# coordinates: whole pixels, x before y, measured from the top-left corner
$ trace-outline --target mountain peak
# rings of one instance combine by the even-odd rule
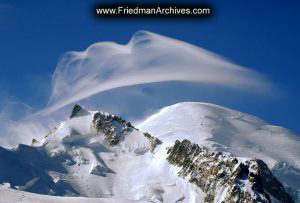
[[[31,144],[32,146],[36,146],[40,145],[40,142],[34,138],[33,137]]]
[[[74,106],[71,114],[70,117],[71,118],[75,117],[78,112],[82,109],[82,107],[76,104]]]
[[[73,108],[72,112],[69,118],[71,119],[76,117],[89,115],[90,113],[91,112],[81,107],[80,105],[76,104],[75,104]]]
[[[125,133],[131,132],[134,128],[131,124],[130,122],[127,122],[120,117],[107,113],[101,112],[103,111],[99,111],[95,113],[94,114],[92,123],[94,128],[95,128],[97,133],[103,132],[101,133],[103,133],[105,137],[105,141],[111,146],[118,144],[121,138],[122,139],[123,138]]]
[[[63,122],[49,133],[39,145],[35,139],[31,147],[24,145],[12,150],[0,149],[0,160],[1,170],[5,172],[0,174],[0,183],[8,183],[11,188],[43,194],[66,196],[79,196],[133,200],[155,202],[225,202],[229,201],[242,202],[293,202],[290,191],[294,192],[293,188],[284,187],[299,184],[298,177],[292,174],[298,171],[293,162],[283,158],[295,159],[293,155],[298,155],[297,140],[291,140],[290,136],[281,135],[287,131],[282,131],[255,117],[223,107],[211,104],[187,102],[167,107],[149,118],[136,128],[130,123],[118,116],[100,111],[88,111],[78,105],[74,106],[70,118]],[[280,147],[285,150],[280,152],[280,156],[274,151],[272,146]],[[281,164],[279,167],[271,168],[276,160],[290,165]],[[274,177],[280,177],[281,182]],[[288,142],[290,149],[286,148]]]

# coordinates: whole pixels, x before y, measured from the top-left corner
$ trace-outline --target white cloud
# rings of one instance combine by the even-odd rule
[[[18,134],[14,133],[15,129],[18,129],[18,121],[23,117],[32,113],[31,108],[31,107],[23,103],[15,101],[10,101],[6,100],[5,102],[4,100],[3,108],[0,109],[0,130],[1,134],[0,139],[0,145],[3,146],[11,146],[16,143],[14,142],[17,140],[21,142],[25,141],[24,140],[20,134]]]
[[[40,139],[53,127],[68,117],[71,107],[75,102],[79,102],[89,107],[103,108],[104,111],[120,114],[124,114],[131,118],[140,118],[164,106],[189,99],[196,101],[203,99],[196,94],[212,94],[212,97],[221,96],[216,91],[213,95],[207,86],[218,86],[258,93],[270,93],[274,86],[259,73],[232,63],[220,56],[206,50],[187,43],[145,31],[140,31],[135,34],[127,45],[121,45],[111,42],[105,42],[95,43],[82,52],[67,52],[60,60],[52,77],[52,91],[48,106],[33,114],[30,107],[21,103],[17,105],[8,105],[0,113],[0,145],[13,146],[19,143],[29,143],[33,137]],[[187,85],[184,89],[182,84],[174,83],[165,85],[169,81],[187,81],[192,84],[198,85]],[[20,114],[20,108],[25,111]],[[153,83],[146,86],[141,84]]]
[[[0,108],[0,146],[9,147],[14,147],[18,144],[30,144],[32,139],[36,138],[40,140],[48,133],[51,128],[58,124],[60,118],[66,118],[62,114],[66,115],[68,114],[64,111],[59,112],[59,114],[54,114],[47,116],[42,116],[34,114],[32,107],[31,107],[24,103],[15,101],[5,101],[3,108]]]
[[[270,91],[272,85],[260,74],[249,69],[236,65],[213,53],[206,50],[187,43],[145,31],[140,31],[135,34],[127,45],[122,45],[111,42],[102,42],[93,44],[84,51],[80,52],[67,52],[61,59],[54,73],[52,80],[52,92],[48,107],[39,113],[44,114],[48,114],[64,106],[86,98],[101,92],[115,88],[139,84],[167,81],[192,81],[204,83],[218,84],[224,86],[263,93]]]

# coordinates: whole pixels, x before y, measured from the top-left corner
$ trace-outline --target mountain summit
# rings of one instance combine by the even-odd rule
[[[24,202],[36,201],[40,198],[50,202],[76,202],[76,196],[81,196],[80,202],[99,200],[105,202],[128,202],[132,201],[147,202],[281,202],[292,203],[297,197],[297,191],[299,176],[290,177],[299,171],[299,158],[295,155],[299,152],[300,141],[288,130],[270,125],[266,122],[253,116],[215,105],[203,103],[189,103],[176,104],[165,108],[150,117],[136,127],[118,116],[100,111],[89,111],[76,104],[67,122],[62,122],[40,141],[34,140],[31,146],[21,145],[14,149],[0,148],[0,200],[5,199],[10,203],[9,197],[23,197]],[[51,195],[43,197],[36,194],[26,193],[20,191]],[[74,196],[74,198],[58,197],[52,196]],[[272,147],[275,143],[278,152]]]

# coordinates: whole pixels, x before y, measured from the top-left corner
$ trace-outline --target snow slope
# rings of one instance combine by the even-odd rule
[[[136,127],[141,130],[154,135],[164,142],[174,142],[174,140],[181,140],[186,139],[212,150],[228,152],[235,156],[258,158],[264,161],[276,176],[280,180],[289,188],[290,187],[296,196],[300,197],[300,138],[285,128],[274,126],[256,117],[230,109],[216,105],[207,103],[191,102],[184,102],[163,108],[157,113],[151,116]]]
[[[233,171],[242,163],[250,159],[242,157],[259,158],[266,162],[278,179],[282,181],[295,198],[299,192],[300,184],[299,161],[300,143],[298,138],[286,129],[269,125],[268,123],[252,116],[212,104],[186,102],[167,107],[144,121],[135,128],[128,122],[119,117],[103,112],[91,111],[75,106],[69,119],[61,123],[55,128],[40,142],[34,141],[32,146],[20,145],[14,149],[7,149],[0,147],[0,184],[9,185],[10,188],[0,187],[0,202],[6,202],[11,196],[25,202],[73,202],[93,202],[98,200],[105,202],[128,202],[132,201],[165,202],[203,202],[206,195],[199,187],[178,175],[182,168],[171,164],[168,149],[173,146],[176,140],[181,141],[185,139],[209,150],[205,155],[207,159],[214,160],[215,154],[209,151],[223,151],[222,160],[236,160],[231,156],[237,156],[236,168],[233,164]],[[226,197],[226,187],[225,190],[215,192],[220,196],[213,202],[220,202]],[[18,190],[48,195],[65,196],[70,197],[57,197],[26,193]],[[253,192],[250,187],[245,187],[245,191]],[[175,158],[184,155],[175,153]],[[172,161],[176,164],[176,158]],[[256,196],[261,194],[252,194]],[[215,182],[219,183],[216,178]]]
[[[25,192],[17,190],[7,188],[3,186],[1,187],[0,185],[0,202],[3,203],[12,203],[16,202],[29,203],[68,203],[72,202],[73,203],[133,203],[138,201],[131,201],[122,199],[110,198],[96,198],[74,197],[59,197],[46,195],[42,195],[33,193]],[[139,203],[145,202],[143,201],[139,201]]]
[[[15,149],[9,150],[4,148],[0,148],[0,183],[9,183],[11,188],[42,194],[65,196],[80,196],[98,198],[110,198],[128,200],[150,201],[158,202],[162,201],[167,202],[173,202],[185,200],[190,200],[183,195],[188,191],[185,180],[179,180],[176,172],[166,161],[166,152],[165,147],[158,153],[151,152],[152,146],[155,145],[155,138],[148,137],[142,132],[136,129],[129,123],[116,116],[101,112],[96,112],[80,109],[68,120],[63,122],[49,133],[41,143],[33,142],[34,146],[20,145]],[[110,142],[115,132],[119,141],[118,143]],[[201,199],[201,192],[197,187],[194,191],[199,190],[198,194]]]

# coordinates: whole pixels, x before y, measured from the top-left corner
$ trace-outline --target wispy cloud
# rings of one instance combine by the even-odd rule
[[[264,93],[270,91],[272,85],[260,74],[251,70],[232,63],[220,56],[206,50],[187,43],[145,31],[140,31],[135,34],[127,45],[122,45],[111,42],[102,42],[94,44],[84,51],[80,52],[67,52],[61,59],[53,75],[52,82],[52,92],[48,107],[39,112],[43,114],[48,114],[66,105],[86,98],[98,93],[115,88],[138,84],[166,81],[192,81],[206,83],[217,84],[234,88]]]
[[[122,112],[129,107],[131,102],[137,101],[133,107],[146,113],[172,102],[178,102],[191,97],[186,94],[177,97],[176,92],[169,91],[167,85],[162,92],[154,93],[144,88],[141,93],[139,88],[129,86],[135,85],[159,82],[176,81],[186,81],[203,85],[206,89],[207,85],[224,87],[257,93],[270,93],[274,86],[261,74],[233,63],[214,53],[187,43],[145,31],[138,31],[126,45],[122,45],[111,42],[100,42],[92,45],[82,52],[67,52],[60,60],[52,77],[51,96],[47,106],[35,113],[30,112],[30,107],[23,105],[22,109],[28,109],[23,119],[11,117],[18,111],[18,106],[1,112],[11,112],[5,114],[0,112],[0,145],[8,145],[13,146],[18,143],[29,143],[32,137],[42,138],[50,128],[66,117],[71,105],[76,102],[86,103],[92,106],[96,103],[100,103],[104,107],[117,112]],[[119,95],[120,97],[110,95],[113,99],[98,97],[99,93],[113,89],[114,93]],[[168,87],[179,90],[180,86],[174,84]],[[152,88],[156,91],[162,88],[153,86]],[[195,88],[191,92],[198,93]],[[135,111],[127,111],[131,113]]]
[[[24,140],[20,134],[18,134],[14,133],[15,129],[17,130],[18,128],[18,121],[23,117],[32,113],[32,108],[29,106],[21,102],[13,101],[5,100],[7,101],[1,101],[5,104],[2,104],[3,108],[0,108],[0,133],[1,131],[0,142],[1,146],[11,146],[16,143],[14,142],[17,140],[21,142],[25,141]]]
[[[14,147],[18,144],[30,144],[32,138],[42,139],[49,131],[52,128],[63,118],[62,114],[68,115],[63,111],[58,114],[52,114],[48,116],[42,116],[34,114],[34,111],[32,107],[24,103],[17,101],[10,100],[6,100],[0,109],[0,146],[9,147]]]

